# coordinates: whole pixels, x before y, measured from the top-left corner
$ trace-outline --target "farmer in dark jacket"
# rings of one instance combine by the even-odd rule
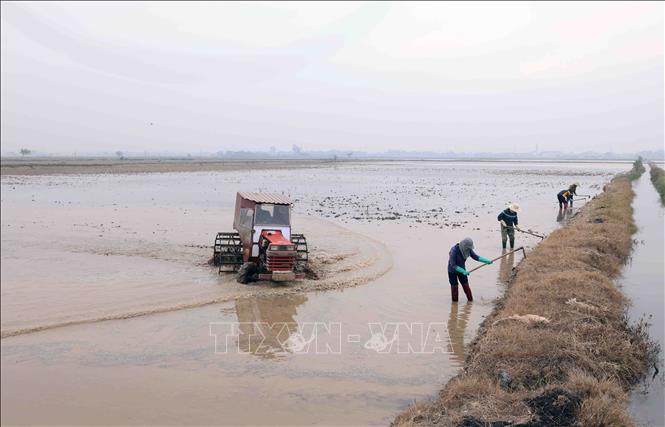
[[[449,254],[448,269],[448,275],[451,288],[452,302],[458,302],[458,282],[462,284],[463,289],[468,301],[473,301],[472,293],[468,281],[468,277],[470,273],[466,270],[465,265],[466,260],[469,256],[474,260],[488,264],[492,264],[491,260],[478,256],[473,250],[474,245],[472,239],[466,238],[456,244],[452,247]]]
[[[573,196],[577,196],[576,190],[579,185],[580,184],[574,183],[569,186],[568,191],[570,194],[570,196],[568,200],[571,207],[573,207]]]
[[[508,207],[499,214],[497,218],[501,225],[502,246],[505,250],[508,237],[510,240],[510,249],[514,248],[515,234],[515,229],[519,230],[517,213],[520,209],[519,205],[515,203],[511,203]]]
[[[562,209],[562,208],[567,209],[569,201],[573,202],[572,201],[573,196],[572,193],[568,190],[562,190],[557,194],[557,198],[559,203],[559,208]]]

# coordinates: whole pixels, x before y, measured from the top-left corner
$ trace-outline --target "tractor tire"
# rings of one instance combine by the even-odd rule
[[[256,277],[258,272],[258,268],[256,264],[252,262],[247,262],[240,267],[238,271],[237,282],[243,284],[248,284],[251,282],[256,281]]]

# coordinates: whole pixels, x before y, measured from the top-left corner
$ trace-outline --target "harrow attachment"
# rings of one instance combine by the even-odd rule
[[[301,270],[305,268],[308,262],[308,248],[306,239],[303,234],[291,234],[291,241],[296,247],[297,254],[296,259],[296,265],[298,270]]]
[[[235,271],[243,264],[242,243],[239,234],[236,232],[218,232],[215,238],[213,258],[214,256],[214,264],[219,266],[218,273]]]

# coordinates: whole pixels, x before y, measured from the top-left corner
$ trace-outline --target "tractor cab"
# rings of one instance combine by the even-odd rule
[[[259,241],[263,230],[279,231],[285,239],[289,239],[291,234],[290,216],[292,203],[287,196],[262,193],[247,193],[239,192],[236,197],[235,214],[233,227],[238,232],[243,243],[248,242],[247,247],[243,247],[243,260],[247,262],[250,258],[259,256]]]
[[[234,224],[235,233],[218,233],[215,240],[214,259],[221,271],[239,271],[239,281],[244,283],[257,279],[264,279],[278,281],[293,280],[304,276],[302,272],[308,259],[307,243],[303,235],[291,233],[291,209],[292,203],[288,197],[278,194],[239,192],[236,197]]]

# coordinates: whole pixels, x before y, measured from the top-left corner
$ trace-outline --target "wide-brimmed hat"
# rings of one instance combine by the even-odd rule
[[[507,207],[512,211],[515,212],[519,212],[520,210],[520,206],[516,203],[509,203]]]

